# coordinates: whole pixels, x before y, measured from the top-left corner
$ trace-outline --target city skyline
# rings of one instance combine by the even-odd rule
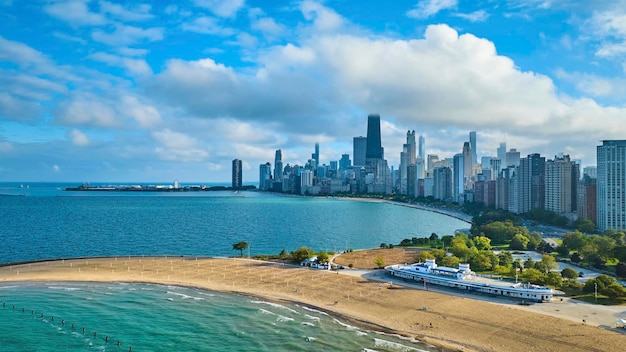
[[[367,134],[364,118],[371,113],[381,114],[381,140],[387,164],[397,169],[408,129],[417,133],[419,152],[450,159],[461,151],[470,131],[477,131],[474,163],[484,156],[496,156],[501,142],[525,155],[538,153],[549,158],[562,153],[581,161],[581,168],[596,164],[596,147],[604,140],[621,140],[625,135],[626,28],[621,20],[626,14],[626,1],[581,2],[520,0],[496,2],[414,0],[381,5],[377,2],[312,1],[290,2],[247,0],[192,0],[161,6],[145,2],[74,0],[49,2],[0,0],[0,81],[5,89],[0,91],[0,181],[160,182],[177,179],[181,182],[230,182],[232,159],[242,159],[243,183],[257,182],[259,165],[274,160],[276,150],[281,148],[283,161],[304,164],[314,152],[322,165],[341,159],[343,154],[352,155],[353,138]]]

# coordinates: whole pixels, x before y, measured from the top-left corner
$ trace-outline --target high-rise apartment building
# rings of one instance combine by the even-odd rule
[[[264,164],[260,164],[259,171],[259,189],[262,190],[266,190],[271,188],[272,172],[271,168],[271,164],[268,162]]]
[[[464,189],[465,189],[464,166],[464,158],[462,153],[454,154],[453,161],[453,197],[455,202],[461,203],[463,199]]]
[[[367,138],[362,136],[353,138],[353,162],[354,166],[365,166],[366,160]]]
[[[510,166],[519,166],[520,164],[521,157],[520,152],[519,152],[515,149],[510,149],[510,151],[506,153],[506,158],[505,156],[506,161],[506,165],[502,165],[502,169]]]
[[[577,194],[577,214],[579,218],[587,219],[591,220],[595,224],[597,224],[597,209],[596,204],[597,200],[596,183],[596,178],[593,178],[586,174],[585,174],[580,182],[579,182]]]
[[[282,182],[283,176],[283,168],[282,153],[281,149],[277,149],[275,153],[274,172],[274,181],[277,182]]]
[[[232,188],[237,189],[241,188],[242,186],[242,161],[238,159],[234,159],[232,162]]]
[[[472,161],[472,165],[474,165],[478,163],[477,151],[476,138],[476,132],[472,130],[469,134],[469,139],[471,150]]]
[[[420,134],[418,141],[418,156],[423,160],[425,160],[425,137],[424,137],[421,135]]]
[[[597,227],[601,230],[613,229],[618,230],[622,230],[626,229],[626,140],[604,140],[602,145],[597,146],[597,184],[596,193],[597,201],[596,205],[597,209]]]
[[[520,160],[519,173],[519,196],[520,198],[519,213],[525,213],[536,208],[544,208],[545,204],[545,157],[541,157],[540,154],[535,153],[527,156],[527,157]]]
[[[434,166],[439,160],[439,159],[438,155],[430,154],[427,157],[427,172],[431,174],[432,176],[432,171],[434,167]]]
[[[448,202],[453,200],[452,170],[448,167],[438,167],[433,170],[433,194],[434,198]]]
[[[545,165],[545,209],[561,215],[569,214],[575,212],[577,208],[577,194],[579,175],[579,168],[578,164],[570,160],[569,154],[561,157],[555,156],[554,160],[548,160]]]

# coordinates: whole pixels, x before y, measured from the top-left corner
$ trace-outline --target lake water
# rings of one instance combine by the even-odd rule
[[[405,238],[429,236],[433,232],[442,235],[470,226],[465,222],[436,213],[388,204],[329,198],[286,197],[256,192],[191,192],[187,193],[65,192],[66,184],[33,184],[22,188],[17,184],[0,184],[0,263],[87,256],[151,255],[231,256],[240,254],[232,249],[232,244],[241,241],[250,242],[250,254],[277,254],[282,250],[291,251],[301,246],[328,251],[377,247],[383,242],[396,244]],[[0,351],[130,351],[210,351],[362,351],[430,350],[425,346],[410,344],[406,341],[354,328],[325,315],[295,306],[279,306],[251,298],[184,288],[142,284],[8,283],[0,286],[0,300],[6,303],[0,312]]]

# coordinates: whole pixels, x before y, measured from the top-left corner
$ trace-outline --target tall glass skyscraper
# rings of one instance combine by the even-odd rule
[[[353,138],[353,162],[354,166],[365,166],[366,153],[367,143],[367,138],[362,136]]]
[[[234,159],[232,162],[232,187],[235,188],[241,188],[242,186],[242,161],[238,159]]]
[[[469,134],[469,138],[471,149],[472,155],[471,153],[472,161],[472,165],[474,165],[478,163],[477,153],[476,138],[476,132],[472,130]]]
[[[275,152],[274,174],[274,180],[277,182],[282,182],[283,177],[282,176],[283,170],[282,151],[283,150],[279,149]]]
[[[626,229],[626,140],[604,140],[602,145],[597,147],[597,183],[596,187],[597,211],[597,227],[601,230],[613,229],[618,230],[622,230]]]
[[[368,117],[367,136],[366,159],[377,159],[381,160],[384,159],[382,146],[381,141],[380,119],[380,115],[376,114],[369,114]]]

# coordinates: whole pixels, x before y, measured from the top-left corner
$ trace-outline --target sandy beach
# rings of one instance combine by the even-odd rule
[[[353,323],[377,330],[393,332],[452,350],[477,351],[622,351],[626,342],[626,334],[578,322],[508,305],[490,303],[485,301],[388,284],[338,272],[314,270],[300,267],[246,259],[177,257],[111,257],[52,261],[0,267],[0,281],[72,281],[137,282],[189,286],[223,292],[232,292],[260,297],[270,300],[299,303],[332,312]]]

